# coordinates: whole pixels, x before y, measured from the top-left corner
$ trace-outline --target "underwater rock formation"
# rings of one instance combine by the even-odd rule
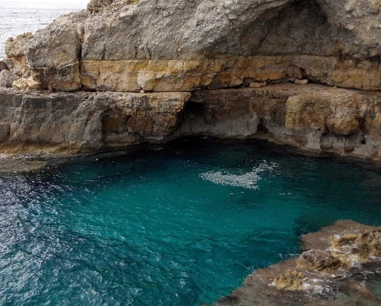
[[[317,232],[302,236],[304,252],[297,258],[288,260],[265,269],[260,269],[256,271],[246,279],[242,287],[233,292],[232,295],[221,299],[216,305],[234,305],[238,306],[249,305],[295,305],[296,301],[300,305],[381,305],[381,297],[376,295],[369,284],[375,280],[381,281],[381,229],[367,226],[352,221],[342,220]]]

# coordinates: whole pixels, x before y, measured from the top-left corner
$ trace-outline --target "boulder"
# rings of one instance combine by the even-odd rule
[[[16,74],[21,77],[28,72],[29,68],[25,54],[25,49],[26,45],[33,37],[32,33],[26,33],[21,35],[20,35],[15,38],[9,38],[6,42],[6,52],[8,65],[12,72]]]

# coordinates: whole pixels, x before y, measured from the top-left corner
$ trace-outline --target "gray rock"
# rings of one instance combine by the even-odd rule
[[[8,66],[7,65],[4,61],[0,61],[0,72],[4,70],[9,70]]]
[[[374,90],[381,90],[380,57],[381,18],[378,2],[373,0],[319,0],[315,1],[263,0],[240,1],[232,0],[211,1],[201,0],[138,0],[92,0],[89,5],[89,10],[62,16],[45,29],[38,31],[33,37],[29,35],[22,39],[23,44],[16,44],[18,40],[13,41],[13,45],[21,46],[18,57],[25,51],[26,63],[31,70],[31,74],[43,89],[55,89],[73,92],[81,88],[105,91],[191,91],[197,88],[221,88],[241,86],[247,78],[250,82],[279,81],[289,78],[307,78],[319,83],[341,87]],[[7,56],[16,61],[16,57],[10,50]]]
[[[12,72],[8,70],[2,70],[0,73],[0,88],[10,88],[12,87],[12,83],[19,78],[19,77]]]

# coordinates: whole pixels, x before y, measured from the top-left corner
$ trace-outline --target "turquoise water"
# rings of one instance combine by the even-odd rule
[[[381,225],[381,181],[378,173],[353,164],[321,159],[303,157],[246,143],[215,143],[204,140],[162,146],[154,146],[117,156],[99,156],[70,162],[33,174],[0,177],[0,305],[199,305],[212,302],[232,291],[256,268],[264,267],[294,255],[299,251],[299,235],[316,230],[339,219],[347,218],[373,225]]]

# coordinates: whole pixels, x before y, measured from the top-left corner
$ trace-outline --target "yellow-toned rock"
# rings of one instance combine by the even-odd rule
[[[305,289],[304,283],[306,279],[306,275],[302,272],[297,270],[288,270],[283,274],[279,275],[274,279],[273,284],[276,288],[280,290],[299,291],[304,291]]]
[[[297,268],[310,270],[331,275],[336,275],[340,273],[340,270],[347,268],[345,264],[338,258],[334,256],[331,252],[327,251],[317,250],[310,250],[303,253],[298,259],[296,264]]]
[[[41,84],[33,79],[34,78],[27,78],[29,79],[24,78],[20,78],[12,83],[12,89],[17,90],[36,90],[40,89]]]

